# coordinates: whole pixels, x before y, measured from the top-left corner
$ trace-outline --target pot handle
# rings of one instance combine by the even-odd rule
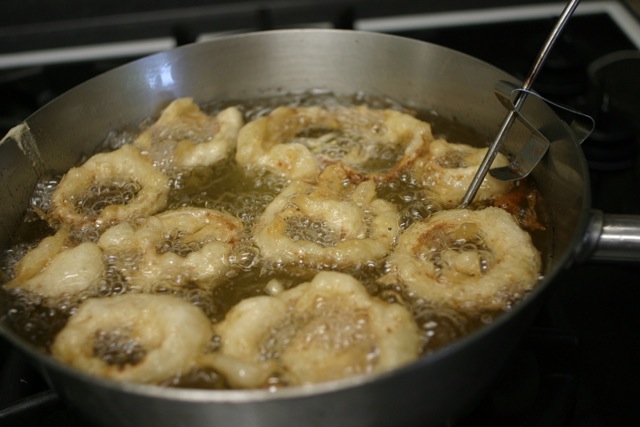
[[[640,262],[640,216],[635,215],[607,214],[597,210],[593,210],[579,261],[601,261]]]

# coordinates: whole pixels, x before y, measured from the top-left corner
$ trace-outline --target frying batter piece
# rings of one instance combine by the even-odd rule
[[[377,198],[375,184],[371,179],[358,184],[350,182],[342,165],[334,164],[323,171],[316,185],[300,180],[294,181],[279,194],[267,207],[254,228],[254,241],[264,259],[275,264],[299,264],[321,268],[333,268],[359,265],[380,259],[387,255],[399,230],[399,216],[396,208],[390,202]]]
[[[165,170],[172,168],[183,169],[191,169],[198,166],[211,166],[229,157],[236,145],[238,132],[243,124],[243,116],[236,107],[228,107],[214,116],[205,114],[191,98],[179,98],[170,103],[162,112],[158,120],[135,139],[134,145],[141,149],[144,154],[149,156],[160,169]]]
[[[388,109],[381,110],[371,109],[365,106],[324,108],[314,107],[278,107],[269,114],[246,124],[239,133],[236,160],[240,165],[252,170],[265,170],[290,179],[314,179],[330,163],[341,162],[350,171],[369,179],[383,180],[393,176],[400,169],[414,160],[420,149],[433,139],[430,125],[404,113]]]
[[[76,227],[92,225],[102,229],[120,222],[154,214],[166,206],[169,190],[168,178],[154,167],[148,159],[141,155],[137,149],[130,145],[125,145],[113,152],[96,154],[79,167],[72,168],[66,173],[53,193],[51,203],[51,218],[54,223],[61,222]]]
[[[229,257],[235,245],[241,238],[244,231],[242,221],[222,211],[200,208],[185,207],[167,211],[148,218],[137,225],[122,223],[107,230],[98,241],[98,245],[108,254],[125,261],[122,272],[131,286],[144,290],[150,290],[155,286],[196,284],[202,287],[213,283],[230,269]]]
[[[277,375],[288,385],[300,385],[335,380],[359,374],[382,372],[406,364],[418,357],[420,339],[418,329],[409,312],[401,305],[387,303],[369,295],[362,284],[349,275],[335,272],[320,272],[313,280],[272,296],[262,296],[246,299],[232,308],[223,321],[214,327],[221,338],[220,356],[239,361],[238,366],[247,365]],[[214,357],[211,361],[232,383],[244,382],[243,387],[260,387],[262,383],[247,384],[231,363],[222,363]],[[260,381],[264,375],[254,377]]]
[[[427,190],[427,194],[445,208],[452,208],[459,204],[466,192],[474,176],[488,149],[484,148],[478,148],[463,144],[450,143],[443,139],[435,139],[429,146],[425,154],[420,156],[413,164],[411,168],[414,177],[419,185]],[[507,193],[511,187],[511,183],[499,180],[487,175],[483,181],[475,197],[476,201],[490,200],[503,195]],[[509,162],[503,154],[498,153],[492,165],[496,167],[506,166]]]
[[[419,297],[431,302],[463,309],[504,309],[520,298],[538,282],[541,272],[541,259],[528,234],[520,228],[513,216],[498,208],[491,207],[476,211],[457,209],[439,212],[424,221],[414,223],[400,236],[396,249],[388,259],[390,272],[380,280],[384,283],[402,283]]]
[[[94,289],[105,277],[106,267],[101,249],[94,243],[85,242],[76,246],[69,242],[67,229],[62,228],[57,233],[42,240],[35,248],[28,252],[24,256],[14,267],[14,279],[5,284],[5,289],[22,289],[47,298],[57,298],[67,295],[76,295],[88,290]]]
[[[205,349],[212,337],[211,322],[202,311],[177,297],[166,295],[126,294],[106,298],[85,300],[55,338],[50,351],[56,359],[88,373],[117,380],[144,383],[156,383],[187,372],[195,366],[195,360]]]

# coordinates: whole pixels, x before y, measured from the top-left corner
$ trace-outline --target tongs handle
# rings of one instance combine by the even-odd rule
[[[514,109],[509,111],[502,124],[493,142],[489,148],[461,202],[460,208],[465,208],[472,202],[498,153],[509,130],[517,117],[517,112],[522,105],[535,80],[546,60],[552,48],[568,20],[578,5],[580,0],[570,0],[565,7],[551,32],[542,47],[526,79],[523,84],[522,89],[514,103]]]

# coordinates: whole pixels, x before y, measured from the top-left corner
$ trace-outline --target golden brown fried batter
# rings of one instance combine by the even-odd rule
[[[504,309],[520,298],[538,282],[541,271],[541,259],[528,234],[520,228],[512,216],[499,208],[491,207],[477,211],[458,209],[438,212],[426,220],[415,223],[400,236],[396,250],[388,259],[391,272],[380,280],[387,283],[401,283],[420,297],[430,302],[462,309]]]
[[[205,114],[191,98],[179,98],[170,103],[162,112],[158,120],[141,134],[134,142],[135,146],[142,150],[143,154],[149,156],[160,169],[190,169],[200,166],[211,166],[228,158],[236,147],[237,135],[243,124],[243,116],[236,107],[230,107],[214,115]]]
[[[360,282],[346,274],[334,272],[320,272],[313,280],[272,296],[263,296],[246,299],[234,307],[215,329],[221,338],[221,360],[212,357],[211,364],[221,370],[232,383],[256,387],[262,383],[247,384],[234,367],[252,366],[260,374],[252,378],[261,382],[270,374],[277,374],[286,384],[295,385],[323,382],[361,374],[386,371],[405,364],[417,358],[420,340],[417,326],[404,306],[387,303],[369,295]],[[233,365],[230,360],[239,362]]]
[[[163,295],[127,294],[107,298],[91,299],[84,302],[70,319],[64,329],[56,336],[51,348],[52,355],[57,359],[88,373],[117,380],[145,383],[154,383],[185,373],[194,367],[196,358],[203,352],[211,337],[211,322],[201,310],[175,296]]]
[[[315,179],[327,165],[338,162],[351,172],[362,176],[366,179],[383,180],[393,176],[397,171],[414,160],[420,150],[433,139],[430,125],[409,115],[390,109],[380,110],[372,109],[365,106],[324,108],[315,107],[278,107],[268,115],[246,124],[239,133],[236,160],[240,165],[252,170],[266,170],[290,179]]]
[[[140,154],[138,150],[130,145],[125,145],[113,152],[96,154],[80,166],[70,169],[65,175],[52,195],[51,206],[51,218],[54,223],[61,222],[76,227],[92,225],[102,229],[120,222],[151,215],[163,209],[166,205],[169,191],[168,178],[152,166],[151,162]]]
[[[439,139],[432,141],[425,155],[420,156],[411,167],[412,173],[418,185],[426,189],[428,195],[445,208],[451,208],[457,206],[461,201],[487,151],[487,148],[477,148],[464,144],[450,143],[443,139]],[[475,198],[476,201],[491,200],[504,194],[511,188],[511,183],[499,180],[487,175],[481,185]],[[507,158],[499,152],[492,166],[497,167],[504,166],[509,163]]]
[[[375,184],[371,179],[357,185],[350,182],[342,165],[336,164],[325,169],[316,185],[299,180],[294,181],[278,195],[265,211],[254,228],[254,241],[264,259],[275,264],[299,264],[324,268],[355,266],[379,260],[388,254],[399,229],[399,216],[396,208],[390,202],[377,198]]]

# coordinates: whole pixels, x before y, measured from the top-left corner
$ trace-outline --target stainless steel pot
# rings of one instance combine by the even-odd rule
[[[111,130],[134,126],[174,98],[191,95],[200,102],[222,99],[246,99],[317,89],[342,94],[365,93],[389,97],[408,105],[436,110],[441,115],[472,127],[490,141],[506,112],[492,91],[500,80],[516,81],[511,76],[481,61],[452,50],[422,42],[375,33],[329,30],[288,30],[232,36],[205,43],[187,46],[139,60],[86,82],[45,106],[26,120],[20,130],[0,146],[0,240],[7,248],[42,169],[63,173],[100,144]],[[31,347],[12,332],[4,320],[0,325],[0,333],[31,357],[60,396],[100,426],[272,426],[287,425],[330,426],[448,425],[464,415],[478,400],[491,383],[541,303],[546,289],[568,266],[588,258],[640,260],[640,218],[612,216],[590,210],[588,172],[578,144],[567,136],[553,142],[549,152],[533,173],[549,206],[553,227],[553,243],[543,282],[528,298],[491,325],[408,366],[380,375],[354,378],[313,386],[280,390],[216,391],[165,389],[144,385],[118,383],[88,376],[60,364]],[[542,104],[529,117],[535,126],[560,120]]]

